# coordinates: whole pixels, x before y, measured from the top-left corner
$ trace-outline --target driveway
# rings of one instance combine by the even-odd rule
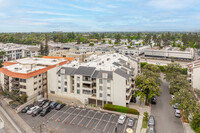
[[[162,93],[157,99],[157,103],[156,105],[152,105],[151,112],[151,114],[155,116],[155,129],[157,133],[184,133],[184,132],[181,120],[180,118],[176,118],[174,114],[174,112],[175,110],[171,107],[169,103],[171,99],[170,97],[168,85],[170,84],[165,80],[161,80],[163,81],[161,88],[162,89]]]

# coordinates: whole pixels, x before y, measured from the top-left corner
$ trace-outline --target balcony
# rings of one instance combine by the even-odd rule
[[[19,80],[16,80],[12,79],[11,82],[13,84],[19,84]]]
[[[92,85],[84,83],[83,82],[82,87],[88,89],[92,89]]]

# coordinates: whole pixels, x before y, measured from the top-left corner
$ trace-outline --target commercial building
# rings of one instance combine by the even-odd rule
[[[199,83],[200,75],[200,61],[198,60],[199,61],[195,61],[191,63],[190,63],[186,66],[188,66],[188,80],[191,85],[194,89],[196,89],[200,90],[200,81]]]
[[[57,72],[61,67],[63,65],[70,62],[71,58],[69,60],[66,58],[55,59],[41,58],[23,58],[25,59],[20,59],[13,61],[4,62],[2,68],[0,68],[0,82],[3,89],[4,90],[13,91],[17,91],[20,95],[25,94],[28,96],[28,100],[36,97],[39,96],[47,97],[47,92],[48,82],[51,82],[52,78],[48,79],[48,77],[55,77]]]
[[[193,60],[194,58],[194,50],[191,48],[187,48],[183,51],[180,50],[180,48],[174,47],[164,47],[163,49],[159,49],[159,47],[152,47],[154,48],[146,49],[144,52],[145,57],[151,57],[166,58],[182,59],[187,60]]]
[[[81,63],[75,60],[68,64],[63,65],[61,69],[57,73],[57,77],[51,77],[53,78],[48,86],[48,90],[50,94],[62,97],[71,97],[75,98],[79,100],[83,103],[88,104],[102,105],[106,103],[109,103],[117,105],[126,106],[130,101],[134,92],[135,86],[135,78],[139,71],[140,73],[140,59],[133,56],[126,56],[119,54],[105,54],[99,56],[97,55],[93,55],[85,59],[85,63]]]

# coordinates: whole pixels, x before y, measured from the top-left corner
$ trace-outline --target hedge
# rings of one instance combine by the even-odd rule
[[[126,107],[115,105],[109,104],[105,104],[103,108],[104,109],[108,110],[113,111],[124,113],[132,114],[137,115],[139,115],[139,112],[135,109],[133,109]]]

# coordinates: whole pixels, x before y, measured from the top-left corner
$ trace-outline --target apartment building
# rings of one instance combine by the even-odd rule
[[[52,82],[48,80],[48,77],[55,77],[57,72],[61,67],[63,65],[70,62],[72,60],[67,60],[67,58],[56,59],[40,58],[23,58],[25,59],[20,59],[13,61],[4,62],[2,68],[0,68],[0,82],[3,89],[4,90],[12,91],[16,91],[20,94],[25,94],[28,96],[28,100],[36,97],[39,96],[47,97],[47,90],[48,82]]]
[[[139,71],[140,73],[140,59],[132,56],[125,56],[120,54],[116,54],[93,55],[85,59],[86,63],[81,63],[75,60],[68,64],[63,65],[61,69],[57,73],[57,77],[54,77],[54,80],[47,85],[49,86],[48,90],[51,95],[56,95],[62,97],[70,97],[75,98],[79,100],[85,104],[94,104],[100,106],[106,103],[114,104],[117,105],[126,106],[130,101],[134,92],[135,86],[135,78]]]
[[[0,51],[4,51],[5,53],[5,55],[1,57],[1,59],[3,62],[13,60],[20,59],[26,57],[30,57],[39,56],[40,54],[39,50],[41,49],[37,46],[33,46],[23,45],[8,43],[9,44],[0,44]]]
[[[161,49],[158,47],[152,47],[154,48],[147,49],[144,51],[144,55],[147,57],[151,57],[166,58],[173,58],[178,59],[193,60],[194,58],[194,50],[191,48],[186,48],[186,50],[185,51],[181,51],[180,48],[174,47],[165,47],[162,49]]]
[[[80,61],[81,62],[83,62],[85,58],[86,58],[92,55],[93,54],[95,53],[93,52],[79,51],[75,49],[70,49],[68,50],[62,50],[54,51],[50,53],[49,52],[49,56],[65,57],[71,57]]]
[[[200,90],[200,81],[199,83],[200,75],[200,61],[198,60],[199,61],[195,61],[191,63],[190,63],[186,66],[188,66],[188,80],[191,86],[195,89],[196,89]]]

